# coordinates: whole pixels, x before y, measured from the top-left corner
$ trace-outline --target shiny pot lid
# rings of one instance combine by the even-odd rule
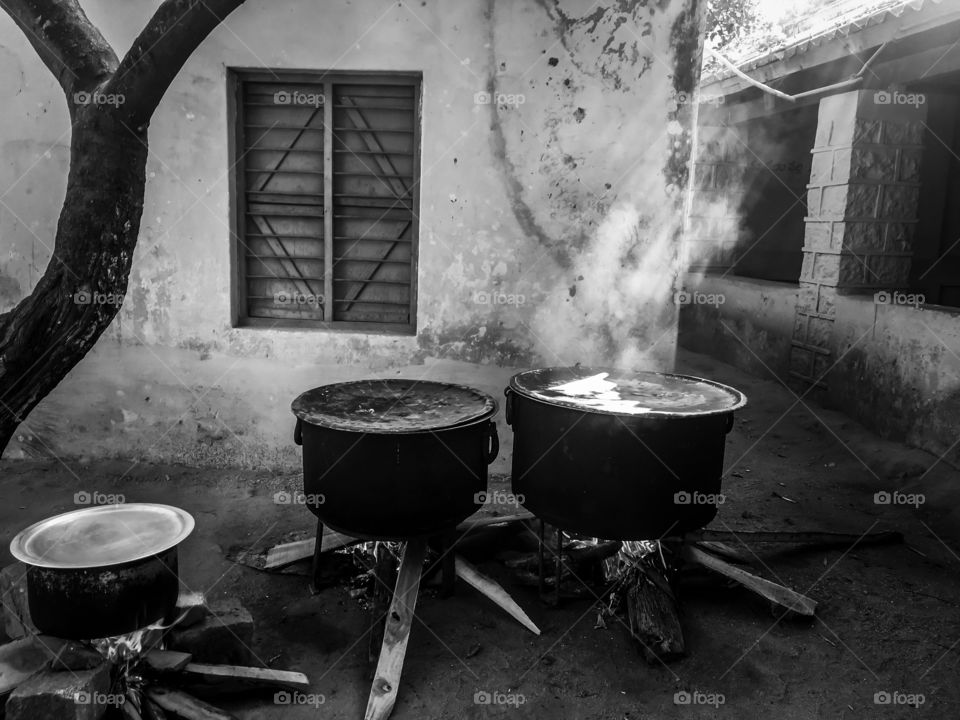
[[[466,386],[429,381],[402,379],[377,379],[339,383],[317,387],[302,394],[293,401],[291,409],[298,418],[311,424],[337,430],[373,433],[410,433],[436,431],[472,423],[495,414],[498,407],[496,400],[490,395]]]
[[[509,386],[515,393],[546,403],[583,411],[616,415],[670,417],[700,416],[727,413],[746,405],[746,396],[734,388],[711,381],[690,376],[649,372],[634,372],[608,368],[575,366],[539,369],[523,372],[513,376]]]
[[[72,511],[43,520],[21,531],[11,542],[10,551],[15,558],[27,564],[46,568],[69,569],[98,568],[126,563],[147,558],[165,551],[181,543],[193,530],[195,523],[193,517],[183,509],[161,504],[131,503],[112,505],[103,505]]]

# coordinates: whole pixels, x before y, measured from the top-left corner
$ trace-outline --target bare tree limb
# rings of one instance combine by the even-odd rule
[[[70,102],[75,93],[88,91],[96,87],[114,72],[118,63],[116,54],[97,28],[91,23],[76,0],[0,0],[0,5],[21,29],[44,63],[57,79],[66,94],[72,113],[75,106]]]
[[[119,113],[130,126],[139,128],[148,122],[165,92],[186,61],[206,37],[235,9],[245,0],[165,0],[136,39],[103,92],[125,97],[124,103],[119,107]]]

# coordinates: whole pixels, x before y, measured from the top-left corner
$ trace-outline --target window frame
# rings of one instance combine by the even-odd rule
[[[423,74],[419,71],[332,71],[301,69],[278,69],[226,67],[227,102],[228,166],[230,286],[231,326],[235,328],[280,328],[399,335],[416,335],[417,326],[422,122],[422,94]],[[247,175],[241,148],[245,148],[242,88],[244,82],[279,82],[322,84],[326,101],[334,84],[414,85],[413,179],[411,192],[412,220],[410,231],[411,250],[409,323],[250,317],[247,312],[246,255],[241,246],[245,244],[246,192],[241,182]],[[329,230],[332,226],[333,182],[332,123],[333,103],[325,102],[324,107],[324,296],[332,301],[333,243]]]

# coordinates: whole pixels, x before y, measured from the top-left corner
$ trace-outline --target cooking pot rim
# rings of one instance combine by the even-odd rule
[[[328,384],[305,391],[291,402],[291,411],[301,422],[317,427],[362,435],[424,435],[468,427],[488,421],[499,412],[499,401],[490,394],[471,386],[434,380],[416,380],[408,378],[369,378]],[[450,424],[409,428],[405,427],[398,428],[380,427],[373,429],[365,429],[358,427],[346,426],[341,422],[334,419],[320,419],[314,414],[298,408],[297,405],[303,395],[329,385],[349,385],[367,383],[377,380],[407,381],[422,384],[444,385],[448,387],[469,392],[484,398],[485,409],[477,415]]]
[[[560,399],[552,400],[536,396],[519,385],[517,378],[528,373],[570,370],[575,366],[554,366],[545,368],[535,368],[517,373],[512,376],[505,394],[512,392],[530,401],[541,403],[548,406],[573,411],[640,421],[645,418],[658,419],[692,419],[729,414],[746,406],[747,398],[744,393],[728,385],[692,375],[651,371],[635,371],[597,366],[589,366],[590,370],[627,375],[647,374],[696,381],[727,391],[738,399],[732,405],[720,408],[698,411],[682,411],[659,409],[653,409],[640,413],[627,413],[581,405]]]
[[[330,430],[358,435],[385,436],[416,436],[420,435],[427,436],[449,431],[464,429],[472,426],[491,422],[499,410],[499,402],[494,399],[492,408],[481,416],[467,419],[458,423],[433,428],[409,429],[399,429],[395,430],[380,428],[373,430],[365,430],[339,427],[332,423],[329,424],[301,418],[297,419],[302,423],[326,430]]]
[[[10,543],[10,552],[17,559],[29,566],[50,569],[70,571],[98,570],[133,565],[162,555],[168,551],[179,546],[192,532],[195,526],[195,521],[191,514],[178,507],[156,503],[126,503],[115,505],[100,505],[93,507],[86,507],[49,517],[32,524],[18,533]],[[28,548],[29,540],[42,530],[69,517],[84,514],[110,514],[118,509],[147,509],[176,516],[182,524],[176,534],[142,551],[116,561],[75,563],[52,561],[30,552]]]

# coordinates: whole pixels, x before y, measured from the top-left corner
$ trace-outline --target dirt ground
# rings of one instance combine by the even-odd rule
[[[501,580],[544,632],[537,638],[472,590],[461,583],[454,598],[440,599],[431,591],[421,595],[393,718],[411,720],[500,717],[635,720],[646,718],[946,718],[960,717],[960,556],[960,516],[954,505],[960,473],[924,452],[879,439],[846,417],[795,397],[776,382],[759,380],[699,355],[683,354],[679,370],[730,383],[747,393],[751,404],[739,413],[726,447],[725,502],[711,527],[738,530],[826,530],[859,534],[882,529],[901,530],[908,544],[810,552],[780,551],[754,543],[760,573],[811,596],[820,603],[815,621],[778,621],[764,602],[719,580],[697,577],[681,586],[688,657],[667,665],[648,666],[617,622],[596,630],[596,609],[589,601],[573,601],[553,609],[541,603],[533,590],[511,583],[509,571],[494,561],[481,568]],[[314,525],[306,508],[274,504],[276,490],[298,490],[299,476],[111,462],[31,461],[1,463],[0,551],[9,563],[8,542],[24,525],[74,507],[74,492],[122,493],[127,501],[165,502],[184,507],[196,517],[196,531],[180,550],[184,584],[213,596],[239,596],[254,616],[257,629],[254,651],[263,664],[306,672],[322,705],[275,705],[269,693],[220,703],[243,719],[361,718],[369,689],[366,664],[367,614],[342,586],[312,596],[303,575],[266,574],[227,560],[227,548],[257,545]],[[873,502],[876,492],[923,493],[925,502],[917,507]],[[674,695],[685,690],[700,703],[677,704]],[[494,704],[475,703],[477,692],[496,694]],[[909,695],[923,696],[919,709],[900,704]],[[509,489],[508,478],[492,478],[491,489]],[[876,693],[889,693],[891,704],[876,704]]]

